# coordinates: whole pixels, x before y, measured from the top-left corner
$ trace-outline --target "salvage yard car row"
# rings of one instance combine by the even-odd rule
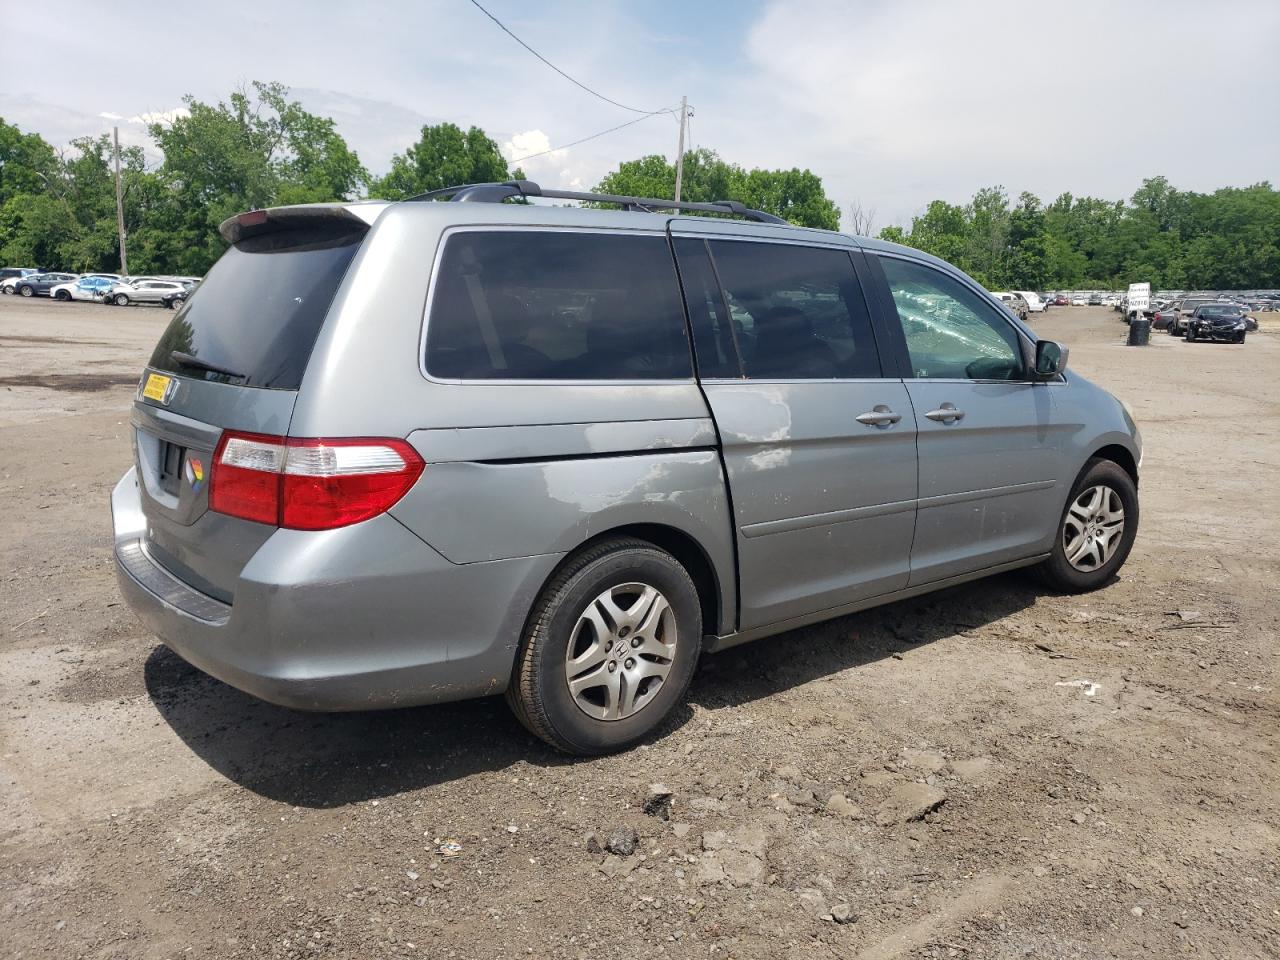
[[[185,301],[200,279],[195,277],[149,276],[122,276],[108,273],[78,274],[59,272],[38,272],[22,268],[4,268],[5,277],[0,282],[0,294],[28,297],[46,297],[62,301],[97,301],[105,304],[122,306],[140,303],[151,303],[174,309]]]

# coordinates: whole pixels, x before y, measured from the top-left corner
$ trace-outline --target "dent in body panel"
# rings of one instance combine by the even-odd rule
[[[905,387],[897,380],[860,381],[714,382],[703,384],[717,419],[733,497],[740,566],[743,629],[906,586],[917,493],[915,428]],[[902,420],[882,427],[860,424],[855,417],[879,405],[902,414]]]
[[[672,452],[627,456],[510,463],[449,462],[429,465],[414,492],[391,510],[393,515],[454,563],[470,563],[510,557],[566,552],[600,532],[619,526],[644,523],[667,524],[690,535],[702,545],[722,576],[732,571],[727,549],[730,526],[719,460],[714,451]]]

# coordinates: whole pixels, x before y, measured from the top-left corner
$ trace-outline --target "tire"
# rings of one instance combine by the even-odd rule
[[[117,306],[125,306],[129,304],[129,297],[123,293],[118,293],[112,298]]]
[[[575,755],[599,755],[630,748],[659,728],[684,697],[701,653],[702,616],[697,590],[686,569],[668,553],[643,540],[615,537],[587,547],[563,565],[541,591],[529,618],[505,697],[516,716],[529,731],[557,749]],[[652,587],[668,604],[669,617],[661,616],[649,639],[666,640],[674,635],[674,649],[665,676],[644,678],[644,674],[664,665],[663,659],[630,654],[638,642],[634,626],[610,620],[598,603],[607,596],[624,616],[643,606],[643,596],[630,587]],[[626,699],[610,689],[610,684],[624,684],[639,666],[635,689],[644,702],[628,715],[617,707]],[[576,693],[570,690],[569,645],[585,658],[599,647],[598,660],[588,660],[577,676],[588,680]],[[622,713],[622,717],[609,719],[586,712]],[[605,644],[615,644],[621,654],[605,653]],[[636,625],[650,623],[654,607]],[[589,685],[597,676],[602,683]]]
[[[20,295],[24,297],[29,298],[34,295],[34,289],[29,285],[22,285],[19,290]]]
[[[1136,537],[1139,518],[1139,505],[1136,486],[1129,474],[1113,461],[1093,457],[1088,462],[1073,486],[1057,525],[1053,550],[1049,558],[1035,568],[1041,580],[1053,589],[1065,593],[1082,593],[1095,590],[1107,584],[1126,561]],[[1082,560],[1102,558],[1103,562],[1084,568],[1072,563],[1067,554],[1068,543],[1077,543],[1077,531],[1083,535],[1084,528],[1078,502],[1084,499],[1086,508],[1092,499],[1089,494],[1097,488],[1102,488],[1106,499],[1113,493],[1123,511],[1118,541],[1107,557],[1108,546],[1097,540],[1097,549]],[[1104,498],[1102,508],[1114,507],[1114,499],[1109,505]],[[1096,529],[1105,531],[1107,523],[1101,522]]]
[[[62,291],[60,290],[54,295],[54,299],[61,301],[67,301],[71,300],[71,295],[66,291]]]
[[[1237,334],[1234,339],[1233,342],[1237,344],[1244,344],[1246,337],[1246,333],[1242,331]]]

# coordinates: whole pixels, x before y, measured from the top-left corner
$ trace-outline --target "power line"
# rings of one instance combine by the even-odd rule
[[[647,111],[622,104],[601,94],[568,74],[535,50],[528,44],[514,33],[503,23],[476,0],[469,0],[473,5],[483,13],[503,31],[538,59],[557,73],[578,87],[605,102],[625,110],[646,115],[652,115],[661,113],[674,112],[673,108],[668,108],[652,111]]]
[[[528,160],[570,148],[641,122],[653,116],[668,111],[654,111],[603,131],[575,141],[516,159],[510,160],[511,165],[518,164]]]

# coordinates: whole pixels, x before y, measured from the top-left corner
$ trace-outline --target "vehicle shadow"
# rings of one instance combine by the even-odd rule
[[[163,646],[155,647],[144,666],[145,687],[160,716],[194,753],[226,778],[255,793],[296,807],[329,808],[393,795],[523,763],[548,766],[594,762],[570,758],[547,747],[520,727],[500,697],[399,710],[330,714],[306,713],[262,702],[202,673]],[[1026,578],[1012,573],[803,628],[706,657],[689,693],[689,702],[707,710],[733,707],[989,624],[1033,604],[1039,593]],[[692,718],[693,709],[686,704],[657,735],[668,737]]]

